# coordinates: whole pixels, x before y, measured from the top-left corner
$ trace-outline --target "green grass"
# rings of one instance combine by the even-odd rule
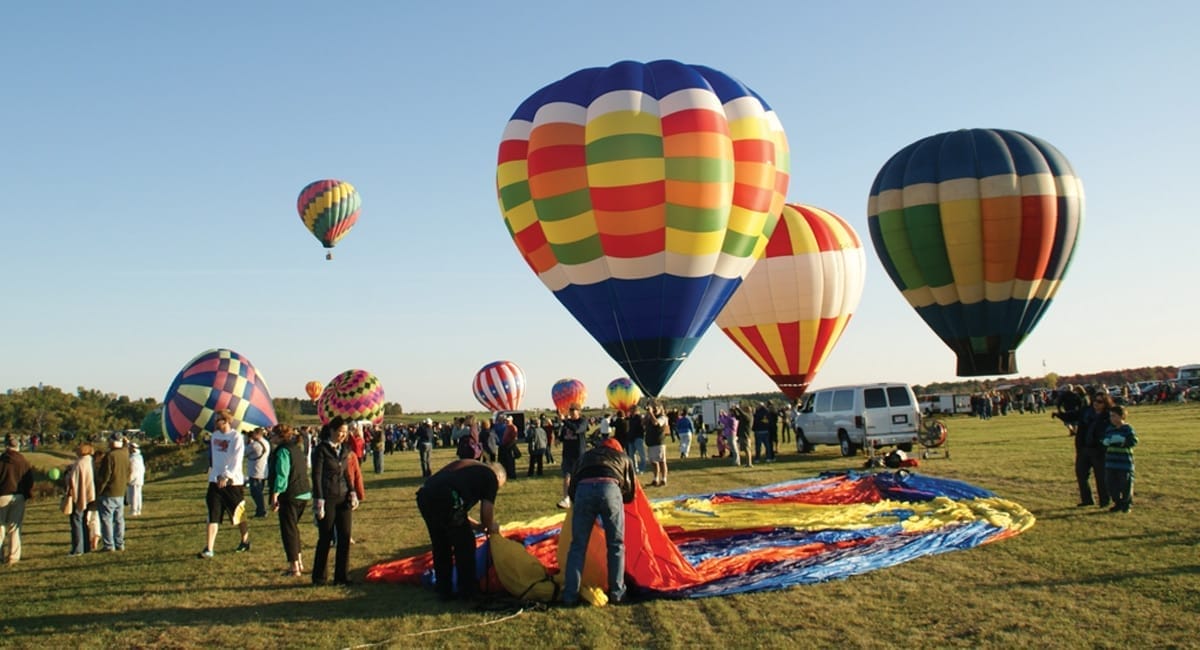
[[[32,648],[71,647],[345,647],[371,643],[386,647],[555,647],[619,648],[839,646],[862,647],[1003,647],[1032,645],[1058,647],[1194,647],[1200,627],[1199,500],[1200,404],[1135,408],[1129,417],[1139,434],[1134,511],[1126,516],[1076,507],[1072,445],[1062,426],[1045,415],[1012,415],[985,422],[963,418],[949,420],[951,457],[923,460],[919,472],[969,481],[1024,505],[1038,516],[1037,526],[1018,537],[970,550],[934,556],[845,580],[782,591],[689,601],[654,601],[618,608],[561,610],[533,607],[502,621],[517,608],[487,612],[438,602],[429,591],[415,587],[360,583],[368,565],[425,550],[428,542],[412,496],[421,481],[415,453],[392,454],[382,477],[367,472],[367,500],[354,517],[356,544],[350,557],[356,586],[315,588],[279,575],[285,564],[274,519],[251,521],[252,552],[235,555],[236,531],[223,525],[213,561],[193,558],[204,542],[203,468],[157,475],[146,487],[145,516],[128,520],[127,552],[69,557],[67,519],[56,512],[57,498],[31,502],[24,525],[24,559],[0,570],[0,645]],[[785,454],[778,463],[747,469],[696,459],[671,464],[671,493],[698,492],[766,483],[859,466],[862,459],[842,459],[831,446],[806,456]],[[561,483],[556,474],[539,479],[517,478],[502,491],[496,508],[501,522],[526,520],[555,511]],[[304,525],[306,564],[310,565],[316,530]],[[36,455],[32,461],[44,469],[56,463],[51,456]],[[448,462],[452,450],[437,450],[435,462]]]

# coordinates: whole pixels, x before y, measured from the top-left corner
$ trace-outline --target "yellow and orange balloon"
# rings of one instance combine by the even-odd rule
[[[798,400],[808,387],[842,334],[861,298],[865,271],[865,255],[859,235],[843,219],[831,212],[810,206],[790,204],[784,206],[780,220],[769,240],[764,254],[716,318],[716,323],[777,385],[791,399]]]
[[[311,400],[316,401],[320,396],[324,387],[321,382],[313,380],[306,383],[305,388],[306,393],[310,398]]]

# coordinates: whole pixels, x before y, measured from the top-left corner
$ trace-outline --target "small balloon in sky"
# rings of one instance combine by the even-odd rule
[[[361,199],[356,189],[348,182],[330,179],[313,181],[301,191],[297,201],[297,210],[305,226],[322,244],[327,249],[326,260],[332,260],[332,248],[352,229],[359,217],[361,206]]]

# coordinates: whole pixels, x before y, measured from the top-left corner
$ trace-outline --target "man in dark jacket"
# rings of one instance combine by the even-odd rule
[[[26,501],[30,499],[33,483],[33,472],[30,464],[19,451],[19,443],[16,436],[11,434],[5,437],[5,450],[0,456],[0,559],[6,564],[14,564],[19,561],[21,554],[20,530],[23,520]]]
[[[624,503],[632,503],[636,492],[636,479],[632,461],[617,442],[610,438],[584,453],[571,477],[570,495],[573,507],[570,520],[572,538],[567,560],[563,600],[568,607],[577,604],[586,552],[596,517],[600,517],[606,537],[609,598],[614,603],[623,602],[626,592],[624,580],[625,556],[624,539],[625,517]]]
[[[500,533],[494,517],[494,506],[498,491],[506,482],[507,476],[503,467],[496,463],[488,464],[473,460],[460,459],[452,462],[427,479],[417,494],[417,504],[430,536],[433,556],[435,584],[440,598],[447,600],[454,598],[454,585],[451,578],[454,569],[458,572],[458,594],[463,598],[475,598],[478,594],[475,555],[476,549],[474,529],[478,528],[488,535]],[[468,514],[477,502],[480,506],[480,521],[473,520]]]
[[[124,499],[130,476],[130,458],[121,433],[113,433],[110,439],[110,451],[104,457],[96,474],[96,491],[99,512],[101,533],[101,551],[123,551],[125,543]]]

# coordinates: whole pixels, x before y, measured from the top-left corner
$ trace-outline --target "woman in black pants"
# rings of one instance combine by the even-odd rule
[[[282,544],[290,566],[283,575],[297,577],[302,574],[303,567],[298,524],[312,495],[312,491],[306,452],[300,444],[302,439],[291,426],[281,424],[274,427],[273,451],[269,470],[272,510],[278,513]]]
[[[319,531],[312,575],[313,585],[325,585],[329,551],[335,531],[340,542],[337,546],[332,584],[343,585],[350,583],[347,575],[350,545],[347,541],[352,538],[352,511],[358,507],[357,498],[347,481],[346,456],[351,452],[348,446],[343,445],[348,433],[348,427],[341,417],[335,417],[321,429],[320,441],[312,455],[312,483],[315,514]]]

